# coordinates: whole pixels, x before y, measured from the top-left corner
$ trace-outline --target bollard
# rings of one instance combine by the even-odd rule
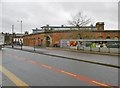
[[[110,53],[110,48],[108,48],[108,53]]]
[[[99,53],[100,51],[100,46],[99,48]]]

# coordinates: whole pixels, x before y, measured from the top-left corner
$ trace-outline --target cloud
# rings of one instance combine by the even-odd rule
[[[71,14],[73,14],[79,11],[81,11],[86,15],[91,18],[93,22],[91,23],[95,24],[95,22],[100,21],[104,21],[106,25],[106,29],[117,29],[118,21],[117,23],[118,15],[118,11],[117,2],[71,2],[73,3],[69,2],[2,2],[2,31],[7,32],[11,32],[11,25],[14,24],[15,28],[15,32],[20,32],[20,23],[17,22],[17,20],[22,20],[23,22],[23,31],[27,31],[31,32],[32,30],[32,28],[38,27],[38,28],[42,26],[43,25],[49,24],[52,25],[63,25],[61,24],[67,25],[67,20],[71,18]]]
[[[76,12],[80,11],[87,15],[88,17],[92,17],[91,18],[94,22],[99,21],[104,21],[106,25],[107,24],[108,26],[106,27],[110,28],[113,26],[110,25],[114,25],[112,24],[108,24],[110,23],[114,23],[116,25],[117,25],[118,15],[118,6],[116,5],[119,5],[115,2],[87,2],[75,3],[77,2],[71,3],[72,2],[68,3],[64,3],[62,4],[65,10],[72,13],[76,13]],[[118,26],[114,26],[116,29],[117,27]]]

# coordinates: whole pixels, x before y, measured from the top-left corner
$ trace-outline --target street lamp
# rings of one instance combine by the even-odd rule
[[[23,20],[19,21],[20,20],[16,21],[21,23],[21,35],[22,33],[22,21]]]
[[[11,44],[12,42],[12,48],[14,48],[13,41],[14,38],[13,37],[14,25],[12,25],[12,39]]]
[[[38,47],[40,44],[39,45],[40,40],[40,37],[38,37]]]
[[[35,50],[35,38],[32,38],[34,45],[34,52]]]
[[[20,43],[21,47],[21,51],[22,49],[22,21],[23,20],[19,21],[20,20],[16,21],[21,23],[21,40],[20,38],[21,45]]]

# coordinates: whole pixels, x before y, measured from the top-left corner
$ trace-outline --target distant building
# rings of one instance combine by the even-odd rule
[[[2,31],[3,36],[4,34],[5,40],[5,44],[11,44],[12,37],[11,34],[7,33],[3,33]]]
[[[12,44],[12,40],[14,43],[22,42],[23,44],[23,37],[22,39],[23,34],[16,33],[18,34],[12,33],[14,34],[6,33],[2,33],[5,37],[5,44],[9,45]]]
[[[32,29],[33,33],[32,31],[33,34],[42,32],[44,31],[40,28],[34,28]]]
[[[44,32],[50,31],[54,31],[67,30],[97,30],[96,26],[91,26],[93,25],[89,26],[80,27],[74,26],[68,26],[64,25],[58,26],[53,26],[48,25],[40,27],[43,28],[41,29],[45,31]]]
[[[18,33],[13,36],[13,40],[14,44],[19,44],[20,42],[23,43],[23,37],[22,39],[23,34],[20,34]]]
[[[34,32],[32,34],[26,35],[23,36],[23,44],[27,46],[34,46],[34,44],[37,46],[48,46],[46,47],[58,45],[59,47],[60,41],[60,40],[65,39],[119,39],[120,37],[118,33],[119,33],[119,30],[104,30],[104,22],[97,22],[95,26],[92,25],[90,26],[79,27],[75,26],[67,26],[63,25],[59,26],[52,26],[48,25],[44,26],[41,27],[42,30],[40,31],[36,30],[36,32],[34,29]]]

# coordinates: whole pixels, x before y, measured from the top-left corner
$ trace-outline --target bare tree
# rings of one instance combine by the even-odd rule
[[[91,19],[89,18],[86,17],[88,16],[81,14],[83,13],[80,12],[76,13],[73,17],[72,15],[72,19],[67,21],[69,22],[68,23],[71,25],[78,26],[78,27],[83,26],[85,26],[91,22]]]
[[[78,38],[83,39],[85,36],[84,32],[85,33],[86,30],[87,32],[86,27],[84,31],[84,29],[82,29],[80,30],[80,28],[81,27],[85,26],[91,23],[91,19],[87,17],[87,16],[82,14],[82,12],[79,12],[77,13],[74,15],[73,15],[71,20],[68,20],[68,23],[71,25],[78,27],[79,28],[77,29],[81,31],[78,32],[77,37]]]

